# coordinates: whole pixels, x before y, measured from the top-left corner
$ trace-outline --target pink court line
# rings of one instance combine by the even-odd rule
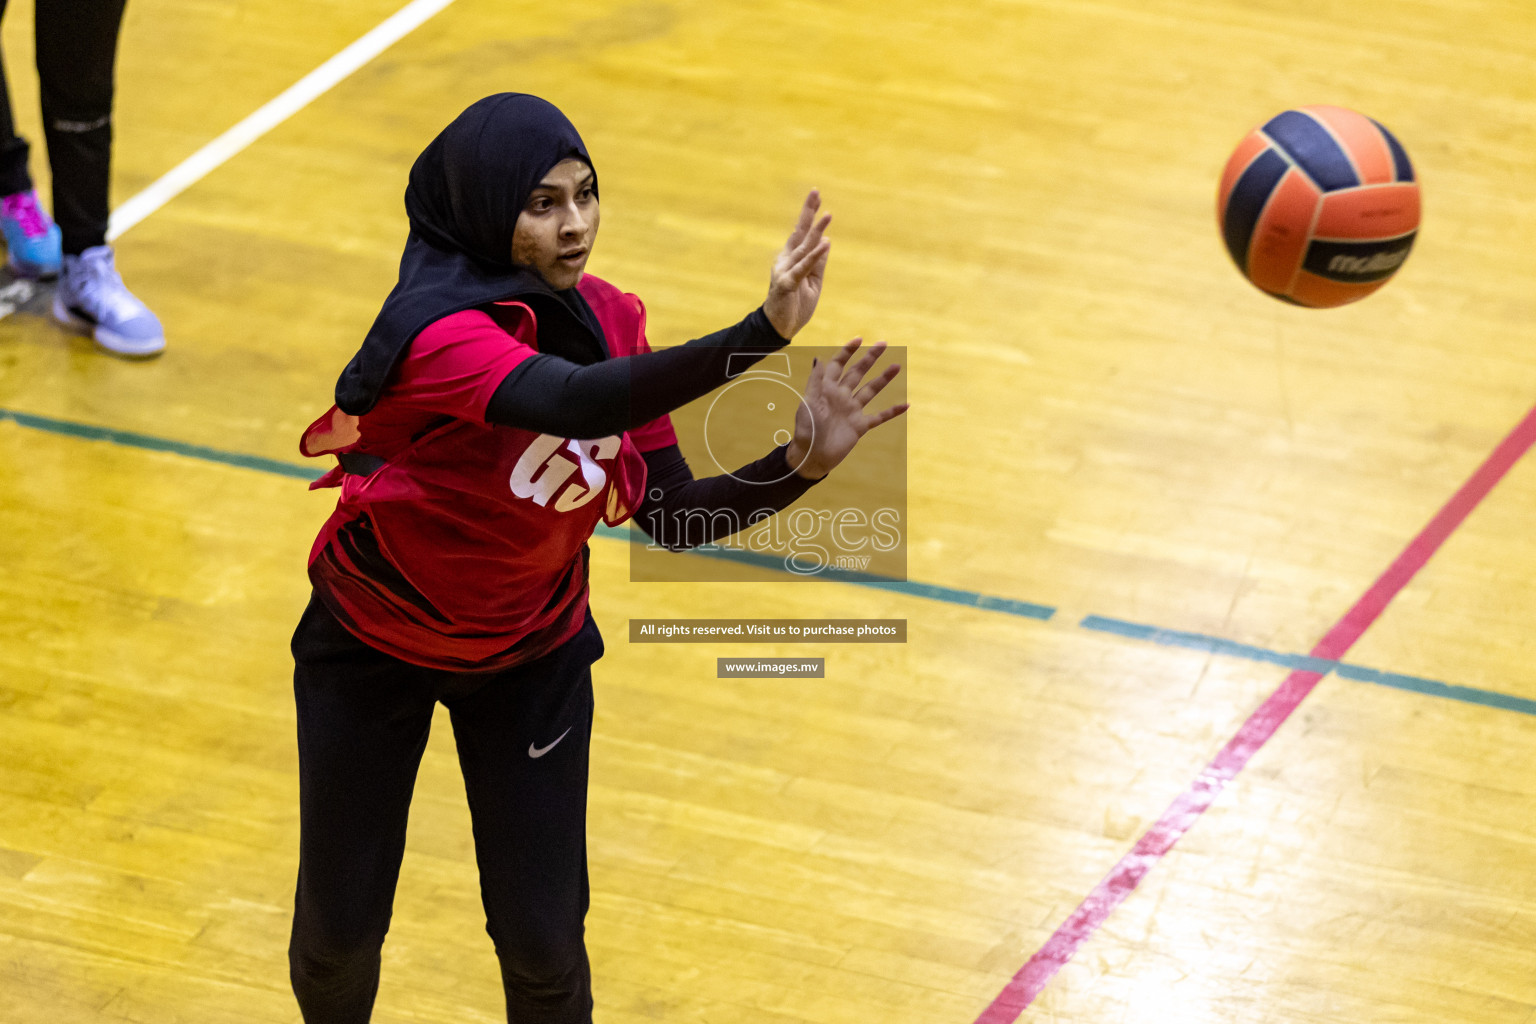
[[[1185,790],[1010,981],[974,1024],[1011,1024],[1034,1001],[1053,976],[1064,966],[1199,818],[1323,678],[1324,673],[1296,670],[1269,696]],[[1536,443],[1536,411],[1534,407],[1309,654],[1325,660],[1340,660],[1396,596],[1516,462]]]

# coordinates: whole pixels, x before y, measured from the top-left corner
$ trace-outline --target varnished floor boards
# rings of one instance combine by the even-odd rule
[[[123,238],[120,263],[172,332],[170,354],[151,365],[122,365],[21,316],[0,322],[0,406],[286,460],[394,275],[404,171],[424,141],[471,98],[506,87],[548,94],[581,126],[602,174],[605,227],[592,269],[645,297],[656,343],[675,342],[734,319],[758,300],[764,266],[801,189],[820,185],[838,217],[830,287],[809,341],[865,332],[911,347],[912,578],[1061,607],[1051,625],[840,586],[692,587],[629,585],[617,543],[595,543],[596,608],[607,629],[592,791],[593,953],[603,1022],[969,1022],[1273,686],[1281,669],[1103,637],[1073,627],[1090,612],[1292,651],[1309,649],[1534,401],[1531,343],[1536,16],[1520,4],[1220,4],[533,4],[462,0]],[[5,1021],[294,1021],[283,956],[296,836],[286,637],[304,599],[301,557],[328,501],[284,478],[0,426],[0,1003]],[[1536,1014],[1536,802],[1531,718],[1330,679],[1029,1012],[1054,1021],[1531,1021]],[[1305,101],[1358,106],[1403,137],[1426,184],[1426,229],[1400,280],[1358,308],[1312,314],[1265,301],[1235,278],[1210,221],[1215,171],[1244,129],[1274,111]],[[135,0],[124,40],[117,197],[124,198],[386,15],[388,4],[175,6]],[[1533,469],[1521,464],[1351,655],[1373,666],[1536,698],[1530,651]],[[496,1020],[495,970],[479,923],[466,815],[445,728],[424,765],[377,1020]],[[712,648],[627,646],[631,615],[906,616],[907,646],[829,649],[826,682],[715,682]],[[23,123],[32,104],[18,7],[5,37]]]

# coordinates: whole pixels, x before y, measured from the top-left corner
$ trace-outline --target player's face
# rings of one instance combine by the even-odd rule
[[[550,170],[535,188],[515,224],[511,255],[513,263],[536,270],[553,289],[564,290],[573,287],[579,282],[595,239],[599,222],[599,204],[594,190],[595,174],[585,162],[572,158],[563,161]]]

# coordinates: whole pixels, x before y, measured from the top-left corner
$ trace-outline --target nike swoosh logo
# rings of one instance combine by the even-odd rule
[[[548,745],[542,748],[537,747],[531,743],[527,753],[530,758],[539,758],[543,756],[556,746],[570,732],[569,728]]]

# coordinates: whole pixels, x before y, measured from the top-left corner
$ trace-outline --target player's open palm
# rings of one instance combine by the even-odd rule
[[[906,403],[898,404],[871,415],[865,412],[866,407],[900,372],[899,364],[889,366],[868,381],[864,380],[886,348],[885,342],[876,342],[856,361],[851,361],[863,341],[856,337],[841,348],[834,358],[814,364],[801,404],[796,413],[794,436],[786,453],[790,464],[803,476],[814,479],[824,476],[844,460],[863,436],[876,427],[904,413],[910,406]]]
[[[831,219],[830,214],[817,218],[821,203],[819,192],[813,190],[805,199],[795,227],[772,266],[768,296],[764,303],[764,312],[777,332],[786,339],[791,338],[811,319],[819,300],[831,243],[823,234]]]

